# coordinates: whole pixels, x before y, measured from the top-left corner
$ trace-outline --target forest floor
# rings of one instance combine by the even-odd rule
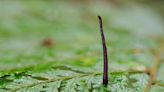
[[[107,92],[158,92],[164,92],[164,61],[164,24],[163,19],[159,13],[150,7],[142,5],[125,5],[119,6],[111,4],[95,2],[91,3],[69,3],[53,1],[34,1],[0,1],[0,92],[50,92]],[[102,47],[97,17],[98,15],[102,16],[104,24],[104,30],[108,49],[109,67],[109,84],[106,88],[102,87],[102,80],[103,60]]]

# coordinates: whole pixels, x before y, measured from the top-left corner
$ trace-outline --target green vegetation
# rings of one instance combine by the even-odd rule
[[[109,2],[83,2],[69,1],[69,2],[50,0],[35,1],[29,0],[30,1],[18,0],[2,0],[0,3],[0,92],[150,92],[164,92],[164,73],[163,75],[164,68],[163,57],[164,45],[164,26],[163,17],[155,9],[148,5],[140,4],[125,4],[121,5],[117,4],[109,4]],[[107,45],[108,49],[109,69],[109,83],[107,87],[103,87],[102,82],[103,60],[102,47],[98,23],[97,15],[101,15],[103,19]]]

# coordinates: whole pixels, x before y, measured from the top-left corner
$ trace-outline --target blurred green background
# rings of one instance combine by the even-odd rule
[[[102,16],[104,24],[104,30],[105,32],[109,55],[109,66],[110,70],[116,70],[137,67],[141,68],[146,67],[150,67],[155,60],[155,56],[151,52],[151,50],[156,50],[163,46],[164,38],[164,0],[0,0],[0,76],[11,72],[20,71],[25,69],[30,70],[31,66],[32,67],[37,69],[33,69],[37,71],[43,70],[48,68],[52,65],[63,63],[64,64],[70,64],[75,66],[94,67],[98,66],[98,65],[102,66],[102,49],[97,16],[99,15]],[[158,79],[163,81],[164,75],[161,73],[164,69],[163,63],[162,63],[159,72]],[[153,90],[159,90],[159,92],[162,92],[162,88],[155,87],[151,92],[156,92]],[[97,70],[101,72],[102,67],[97,68]],[[48,38],[48,44],[50,43],[50,45],[46,44]]]

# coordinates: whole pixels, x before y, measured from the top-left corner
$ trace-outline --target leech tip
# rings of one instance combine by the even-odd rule
[[[98,18],[101,19],[101,16],[98,15]]]

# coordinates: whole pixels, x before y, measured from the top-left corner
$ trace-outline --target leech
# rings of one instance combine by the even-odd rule
[[[106,86],[108,85],[108,59],[107,50],[105,38],[103,30],[103,25],[101,16],[98,16],[100,29],[101,36],[102,40],[103,52],[104,65],[103,72],[103,85]]]

